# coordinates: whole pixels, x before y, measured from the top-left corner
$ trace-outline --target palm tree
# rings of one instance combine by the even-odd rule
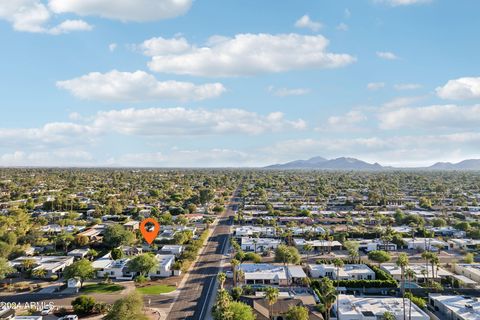
[[[412,279],[416,276],[415,272],[412,269],[408,268],[407,268],[405,272],[405,276],[407,277],[408,281],[410,283]],[[409,290],[410,295],[409,304],[409,320],[411,320],[412,301],[411,285],[409,283]]]
[[[337,270],[336,271],[336,279],[337,283],[336,290],[337,296],[339,293],[339,269],[344,266],[344,262],[340,259],[336,258],[337,259],[334,259],[333,263]],[[336,299],[336,306],[337,312],[338,314],[339,306],[339,299]]]
[[[401,268],[401,289],[403,304],[403,319],[406,319],[405,300],[405,270],[409,263],[409,259],[407,254],[405,253],[400,253],[397,259],[396,265]]]
[[[237,276],[237,268],[240,263],[241,262],[236,259],[232,259],[230,263],[231,263],[233,274],[233,282],[234,286],[236,286]]]
[[[266,299],[269,306],[269,314],[270,318],[273,319],[273,305],[277,302],[279,294],[279,292],[278,288],[271,287],[267,287],[265,291],[265,299]]]
[[[425,265],[426,275],[425,282],[427,282],[429,277],[428,266],[431,255],[431,252],[427,251],[423,251],[421,256],[425,261]]]
[[[39,269],[34,269],[32,272],[32,276],[36,277],[37,278],[43,278],[47,275],[47,271],[43,268],[37,268]]]
[[[439,258],[437,254],[435,253],[431,253],[430,260],[431,265],[432,269],[432,283],[434,282],[435,276],[435,266],[438,266],[439,262]]]
[[[312,250],[313,252],[313,246],[310,244],[305,244],[304,246],[304,250],[307,254],[307,261],[306,261],[308,265],[309,255]]]
[[[224,285],[226,278],[226,274],[222,272],[220,272],[217,277],[220,283],[220,289],[222,290],[224,289]]]
[[[320,295],[319,296],[322,302],[322,305],[324,310],[323,311],[325,315],[325,319],[328,320],[330,317],[330,313],[331,309],[337,298],[337,293],[335,290],[335,288],[332,283],[332,282],[333,281],[326,277],[325,277],[320,280],[320,285],[318,290]],[[337,309],[337,313],[338,315],[338,311]]]

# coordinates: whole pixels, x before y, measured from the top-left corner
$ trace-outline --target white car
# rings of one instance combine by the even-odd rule
[[[59,320],[77,320],[79,319],[77,315],[67,315],[65,316],[64,316],[58,319]]]
[[[227,278],[233,278],[233,272],[231,271],[226,271],[225,273]]]
[[[53,312],[54,309],[53,306],[49,305],[45,305],[41,311],[41,315],[47,315]]]

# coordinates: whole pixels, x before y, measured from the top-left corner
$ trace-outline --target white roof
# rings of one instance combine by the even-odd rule
[[[242,264],[238,267],[243,271],[246,280],[264,279],[268,279],[273,280],[273,279],[286,280],[287,276],[285,267],[262,263],[257,264]]]
[[[361,319],[365,317],[373,318],[377,316],[382,316],[386,312],[393,313],[397,319],[403,319],[403,313],[402,298],[390,297],[356,297],[352,295],[339,295],[339,307],[341,318],[350,318]],[[431,318],[414,304],[412,304],[412,309],[411,314],[413,320],[428,320]],[[409,300],[405,298],[405,304],[409,306]]]
[[[479,299],[475,298],[466,298],[462,296],[458,295],[451,296],[445,295],[439,295],[431,294],[429,297],[433,300],[438,301],[455,314],[464,319],[473,320],[480,320],[480,304]]]

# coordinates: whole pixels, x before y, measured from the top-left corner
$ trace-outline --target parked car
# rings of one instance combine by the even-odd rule
[[[226,271],[225,273],[227,278],[233,278],[233,272],[231,271]]]
[[[77,315],[67,315],[65,316],[64,316],[58,319],[59,320],[77,320],[79,319]]]
[[[53,312],[54,308],[53,306],[49,305],[45,305],[41,311],[41,315],[48,315]]]

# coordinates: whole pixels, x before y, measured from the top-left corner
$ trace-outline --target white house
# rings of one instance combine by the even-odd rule
[[[173,255],[178,256],[183,252],[184,248],[182,245],[164,245],[161,249],[162,252],[173,254]]]
[[[378,239],[366,239],[362,240],[356,241],[359,245],[359,250],[361,250],[365,252],[368,252],[377,250],[392,251],[396,251],[397,249],[397,245],[391,242],[385,242]]]
[[[337,241],[319,240],[306,240],[302,238],[294,238],[293,240],[294,244],[298,249],[303,251],[305,246],[307,244],[312,246],[314,251],[316,252],[320,252],[320,251],[324,252],[329,251],[340,250],[342,249],[342,245],[341,243]]]
[[[273,237],[276,235],[276,231],[274,227],[252,226],[241,226],[236,228],[235,229],[235,233],[234,231],[235,236],[240,238],[243,237],[252,237],[255,235],[266,237]]]
[[[462,275],[476,282],[480,282],[480,264],[453,264],[454,272],[455,272],[460,275]]]
[[[241,240],[241,249],[246,252],[250,251],[259,252],[263,252],[267,250],[267,249],[274,250],[281,244],[281,240],[277,239],[269,238],[258,238],[242,237]]]
[[[448,242],[450,249],[457,250],[474,250],[480,247],[480,240],[472,239],[449,239]]]
[[[288,285],[288,280],[287,271],[286,267],[282,266],[267,264],[263,263],[255,264],[249,264],[245,263],[239,265],[239,270],[242,270],[244,274],[244,284],[257,284],[280,285]]]
[[[156,269],[148,274],[151,278],[168,277],[172,276],[173,269],[172,268],[175,261],[175,256],[173,255],[164,255],[158,254],[154,257],[158,260],[158,265]]]
[[[429,263],[427,267],[424,263],[417,264],[411,264],[407,267],[415,273],[415,278],[411,280],[418,282],[423,282],[427,279],[433,279],[437,281],[443,278],[446,278],[452,276],[452,273],[442,268],[433,268],[434,273],[432,276],[432,269]],[[394,264],[391,263],[381,264],[381,269],[390,274],[395,280],[400,281],[401,279],[401,268]]]
[[[337,272],[337,268],[332,264],[309,264],[307,268],[312,278],[328,277],[334,280],[375,280],[375,272],[366,265],[362,264],[348,264],[343,266],[338,269],[338,275]]]
[[[452,295],[430,294],[429,297],[429,305],[434,309],[436,314],[440,319],[469,320],[476,320],[480,319],[480,302],[479,298],[473,297],[468,297],[460,295]]]
[[[438,251],[439,249],[444,250],[448,250],[449,248],[449,244],[443,241],[437,239],[431,238],[403,238],[403,241],[407,244],[407,248],[410,249],[422,251],[428,250],[429,251]]]
[[[60,276],[66,267],[70,265],[74,262],[74,257],[70,256],[23,256],[18,258],[17,258],[10,262],[10,265],[20,271],[23,271],[23,262],[26,260],[31,260],[34,262],[34,266],[33,270],[43,269],[46,273],[45,278],[51,278],[54,276]]]
[[[335,302],[332,307],[337,315],[337,320],[373,320],[382,319],[384,314],[388,312],[394,315],[397,320],[404,320],[403,315],[403,311],[404,311],[402,298],[381,296],[377,297],[366,296],[362,297],[356,297],[352,295],[344,295],[342,294],[338,296],[339,302],[339,306],[338,310]],[[422,310],[413,303],[412,302],[411,319],[414,320],[430,320],[430,317]],[[410,304],[409,299],[405,299],[405,306],[408,311]]]

